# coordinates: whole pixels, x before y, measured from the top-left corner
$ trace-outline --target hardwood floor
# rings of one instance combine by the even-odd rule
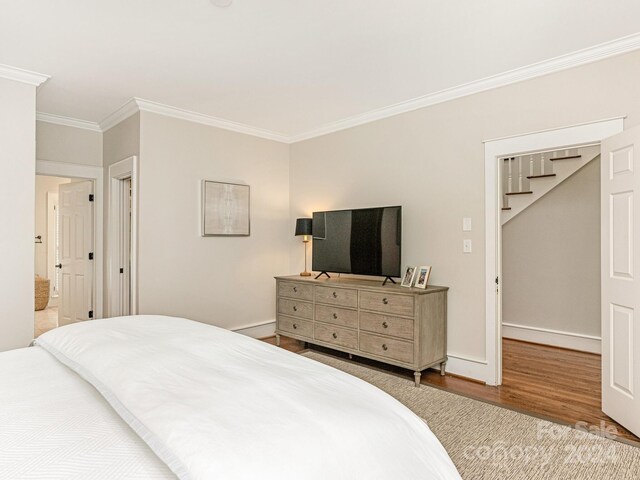
[[[601,372],[599,355],[505,339],[503,343],[503,385],[496,387],[488,386],[471,380],[449,375],[443,377],[436,371],[425,372],[422,377],[422,383],[476,399],[565,424],[575,426],[581,421],[581,428],[603,429],[614,430],[619,439],[629,442],[640,442],[638,438],[611,419],[601,411]],[[354,356],[355,361],[389,371],[413,379],[413,372]],[[285,337],[281,337],[281,347],[294,352],[302,351],[305,347],[304,343]],[[313,349],[327,352],[339,357],[348,357],[342,353],[312,345]],[[275,337],[264,339],[270,343],[275,343]]]

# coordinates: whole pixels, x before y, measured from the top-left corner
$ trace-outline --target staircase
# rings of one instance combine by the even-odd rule
[[[600,155],[600,145],[594,145],[547,152],[536,153],[504,158],[502,162],[502,196],[503,200],[501,216],[501,224],[504,225],[550,191]]]

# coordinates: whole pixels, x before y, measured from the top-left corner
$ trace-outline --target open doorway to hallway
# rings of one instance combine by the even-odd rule
[[[35,222],[35,299],[34,336],[36,337],[57,326],[93,318],[94,290],[94,232],[93,181],[82,179],[41,175],[36,175]]]

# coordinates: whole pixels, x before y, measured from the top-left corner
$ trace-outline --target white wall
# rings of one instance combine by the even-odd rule
[[[4,253],[0,278],[0,351],[27,346],[34,334],[34,223],[35,175],[35,137],[36,91],[35,86],[0,78],[0,163],[3,167],[3,173],[0,177],[0,216],[3,220],[4,227],[0,238],[0,250]]]
[[[35,178],[35,236],[40,235],[42,238],[42,244],[35,243],[35,274],[48,279],[48,256],[47,252],[48,246],[48,193],[57,193],[60,184],[70,183],[70,179],[57,177],[37,175]]]
[[[403,204],[403,263],[408,264],[433,264],[432,283],[450,286],[448,320],[448,350],[450,355],[477,360],[485,360],[484,219],[484,155],[483,140],[554,128],[624,115],[626,128],[640,123],[640,52],[635,52],[577,68],[436,105],[291,145],[291,204],[290,229],[297,216],[308,216],[313,210]],[[291,272],[301,271],[303,259],[299,245],[291,239]],[[473,219],[473,231],[467,234],[462,233],[462,219],[465,215]],[[473,254],[462,253],[462,238],[473,239]]]
[[[546,330],[553,330],[591,337],[600,337],[601,324],[600,305],[600,161],[598,157],[503,226],[502,236],[503,256],[502,270],[503,308],[503,323]],[[565,347],[573,347],[572,336],[559,335],[559,340],[565,339]],[[507,336],[519,335],[517,329]]]
[[[268,322],[275,320],[275,275],[289,273],[289,246],[294,234],[289,221],[289,146],[280,143],[146,112],[140,114],[139,205],[139,312],[175,315],[233,329],[257,323]],[[251,235],[247,237],[200,237],[201,183],[203,179],[244,183],[251,186]]]
[[[97,166],[102,166],[103,144],[103,133],[68,126],[39,121],[36,124],[36,156],[39,160],[43,160]]]

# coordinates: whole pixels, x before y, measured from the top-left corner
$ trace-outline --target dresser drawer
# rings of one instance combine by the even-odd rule
[[[315,301],[319,303],[350,307],[357,307],[358,303],[358,291],[355,289],[339,288],[320,286],[315,286]]]
[[[351,349],[356,350],[358,346],[358,336],[357,331],[345,328],[327,324],[319,323],[315,322],[314,339],[331,344]]]
[[[410,340],[414,340],[414,321],[410,319],[379,314],[364,311],[360,313],[359,326],[361,330],[396,337],[404,338]]]
[[[361,291],[360,296],[359,305],[361,309],[374,311],[396,315],[409,316],[414,317],[414,296],[391,294],[379,292]]]
[[[294,282],[278,282],[278,296],[282,297],[286,297],[295,299],[311,301],[313,300],[313,285],[309,284],[300,283]]]
[[[312,322],[285,316],[279,316],[277,320],[277,328],[278,330],[290,333],[297,335],[308,337],[309,339],[313,339],[313,324]]]
[[[361,332],[359,344],[360,351],[392,359],[405,363],[413,364],[414,358],[414,345],[413,343],[365,333]]]
[[[338,307],[323,305],[316,305],[315,310],[315,320],[318,321],[356,329],[358,325],[358,314],[357,310],[351,310]]]
[[[313,320],[313,304],[305,302],[283,298],[278,298],[278,311],[280,314],[289,315],[299,318]]]

